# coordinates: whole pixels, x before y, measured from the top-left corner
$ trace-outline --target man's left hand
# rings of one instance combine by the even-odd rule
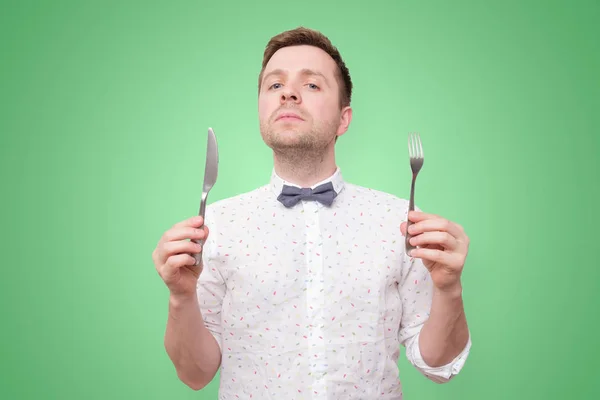
[[[461,226],[440,216],[412,210],[407,216],[412,223],[409,229],[409,233],[412,237],[409,243],[418,247],[410,252],[411,257],[422,259],[425,266],[429,271],[433,282],[436,288],[443,291],[461,290],[460,278],[467,256],[469,245],[469,239]],[[405,237],[407,223],[403,222],[400,226],[401,232]]]

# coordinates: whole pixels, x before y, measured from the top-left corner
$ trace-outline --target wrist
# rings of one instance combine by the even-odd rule
[[[175,294],[171,293],[169,297],[169,302],[170,306],[177,308],[184,307],[188,305],[197,303],[197,298],[195,293],[189,294]]]
[[[462,298],[462,290],[463,292],[462,284],[459,282],[455,284],[447,287],[441,288],[435,288],[434,293],[435,295],[451,300],[459,299]]]

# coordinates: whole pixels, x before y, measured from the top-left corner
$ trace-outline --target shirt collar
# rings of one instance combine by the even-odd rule
[[[342,176],[339,166],[334,173],[329,177],[324,180],[313,185],[310,189],[313,189],[322,184],[329,182],[331,182],[338,196],[344,188],[345,182]],[[284,184],[290,186],[294,186],[300,188],[301,186],[287,181],[280,177],[273,168],[273,170],[271,175],[270,184],[271,189],[277,198],[281,192]]]

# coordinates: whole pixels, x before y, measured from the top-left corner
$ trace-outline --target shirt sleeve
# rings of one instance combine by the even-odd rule
[[[206,216],[206,225],[209,229],[209,236],[203,247],[202,258],[203,268],[197,283],[197,295],[202,316],[206,327],[211,333],[217,342],[222,355],[222,341],[221,336],[222,332],[221,321],[221,316],[222,304],[226,289],[226,285],[217,262],[217,246],[216,244],[217,230],[214,219],[210,219],[210,212],[207,207]]]
[[[427,378],[437,383],[445,383],[458,374],[466,361],[471,345],[471,335],[463,351],[445,366],[431,367],[424,362],[419,346],[419,338],[422,327],[428,319],[432,302],[433,284],[428,271],[420,259],[413,259],[406,254],[403,269],[403,278],[399,285],[399,290],[403,307],[402,318],[399,333],[399,341],[406,349],[406,357],[412,365]]]

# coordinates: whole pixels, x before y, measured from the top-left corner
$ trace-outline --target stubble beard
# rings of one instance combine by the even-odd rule
[[[273,150],[274,154],[278,161],[291,167],[300,168],[304,169],[310,166],[315,166],[322,162],[329,147],[335,140],[335,133],[338,127],[335,123],[327,122],[313,123],[309,120],[301,123],[308,126],[301,127],[292,125],[276,129],[271,121],[265,123],[261,122],[260,127],[261,134],[266,144]]]

